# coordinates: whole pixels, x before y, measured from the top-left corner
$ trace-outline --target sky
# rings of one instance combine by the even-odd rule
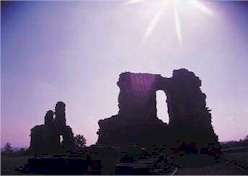
[[[154,17],[159,10],[158,3],[143,1],[136,3],[126,3],[129,1],[115,0],[95,1],[55,2],[44,1],[28,2],[9,2],[1,4],[1,145],[10,142],[13,146],[22,147],[29,147],[30,137],[30,130],[34,125],[42,124],[46,111],[54,108],[57,101],[64,101],[66,105],[66,112],[67,124],[72,127],[74,134],[82,134],[86,137],[87,145],[93,144],[97,141],[98,120],[107,118],[118,113],[118,105],[117,101],[119,90],[116,84],[119,74],[124,71],[155,73],[171,78],[173,69],[186,68],[195,73],[202,81],[202,90],[207,96],[207,105],[212,111],[212,123],[215,131],[221,141],[238,140],[248,135],[248,71],[247,67],[248,63],[247,53],[248,49],[248,2],[214,1],[203,1],[204,7],[210,10],[211,14],[204,13],[199,9],[190,6],[178,5],[178,14],[175,20],[170,4],[165,8],[162,15],[154,21]],[[167,116],[160,113],[165,111],[164,103],[165,97],[159,93],[158,100],[159,117],[166,121]]]

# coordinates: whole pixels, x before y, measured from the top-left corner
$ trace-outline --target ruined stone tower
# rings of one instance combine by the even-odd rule
[[[97,144],[120,146],[125,145],[136,144],[146,146],[156,144],[161,144],[172,145],[176,143],[193,143],[200,147],[206,146],[218,143],[218,139],[214,132],[211,122],[211,116],[210,111],[206,106],[206,95],[201,90],[201,81],[194,73],[185,69],[173,70],[173,76],[169,79],[157,74],[137,73],[126,72],[121,74],[117,83],[120,89],[118,100],[119,104],[119,110],[118,114],[98,122],[99,125],[98,138]],[[156,98],[156,91],[163,90],[167,97],[167,106],[169,117],[169,124],[164,123],[157,117]]]
[[[35,154],[52,154],[62,152],[72,151],[74,148],[74,141],[73,134],[72,130],[70,126],[66,125],[65,104],[66,103],[61,102],[57,102],[56,106],[55,107],[55,113],[52,110],[47,111],[47,112],[44,118],[44,124],[35,126],[31,129],[31,133],[30,148],[31,152]],[[55,114],[55,118],[54,119],[54,114]]]

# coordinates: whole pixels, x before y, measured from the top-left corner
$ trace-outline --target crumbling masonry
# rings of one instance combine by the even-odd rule
[[[32,128],[31,130],[31,134],[30,149],[32,153],[37,154],[51,154],[65,152],[72,151],[74,148],[74,142],[73,133],[71,127],[66,125],[65,108],[65,103],[61,102],[58,102],[55,107],[55,119],[54,116],[54,112],[50,109],[46,114],[44,120],[45,121],[43,125],[38,125]]]
[[[98,122],[99,125],[98,138],[97,144],[116,146],[120,146],[134,144],[145,146],[156,144],[174,146],[178,144],[192,144],[198,147],[206,147],[210,145],[214,145],[218,143],[218,138],[215,134],[211,122],[211,115],[210,111],[206,105],[206,95],[201,90],[201,81],[194,73],[185,69],[173,70],[173,76],[170,78],[163,77],[159,74],[133,73],[127,72],[120,74],[119,80],[117,84],[119,86],[120,90],[118,101],[119,103],[119,110],[118,114]],[[167,102],[169,119],[169,123],[167,124],[163,122],[157,117],[156,100],[156,91],[163,90],[167,97]]]

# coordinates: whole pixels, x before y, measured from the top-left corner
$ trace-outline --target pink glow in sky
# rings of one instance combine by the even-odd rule
[[[214,16],[208,16],[198,11],[190,15],[184,14],[180,19],[181,28],[183,40],[181,45],[178,41],[173,17],[167,16],[161,19],[144,43],[143,39],[147,28],[154,14],[154,8],[145,8],[145,4],[125,5],[121,1],[92,1],[70,2],[10,2],[2,4],[1,12],[2,16],[1,35],[2,39],[1,82],[1,143],[11,142],[15,146],[28,146],[30,130],[33,126],[43,123],[43,119],[46,111],[54,108],[56,101],[65,101],[67,110],[67,122],[72,128],[75,134],[82,134],[86,137],[88,145],[95,143],[97,138],[98,120],[110,117],[118,112],[118,96],[119,90],[116,84],[119,74],[126,71],[160,74],[166,77],[171,77],[173,69],[186,68],[194,72],[202,81],[202,90],[207,96],[207,104],[212,110],[213,126],[221,141],[232,140],[237,140],[248,135],[248,72],[247,68],[248,62],[247,54],[248,50],[248,27],[247,23],[248,13],[248,2],[209,2],[205,5],[214,11]]]

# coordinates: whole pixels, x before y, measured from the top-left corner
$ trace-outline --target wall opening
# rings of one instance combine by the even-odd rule
[[[166,100],[167,99],[166,95],[164,91],[158,90],[160,91],[156,91],[156,101],[157,105],[156,103],[157,113],[157,117],[165,123],[167,123],[168,125],[169,121],[169,118],[167,105]]]
[[[63,140],[63,136],[62,135],[58,136],[60,137],[60,144],[62,144]]]

